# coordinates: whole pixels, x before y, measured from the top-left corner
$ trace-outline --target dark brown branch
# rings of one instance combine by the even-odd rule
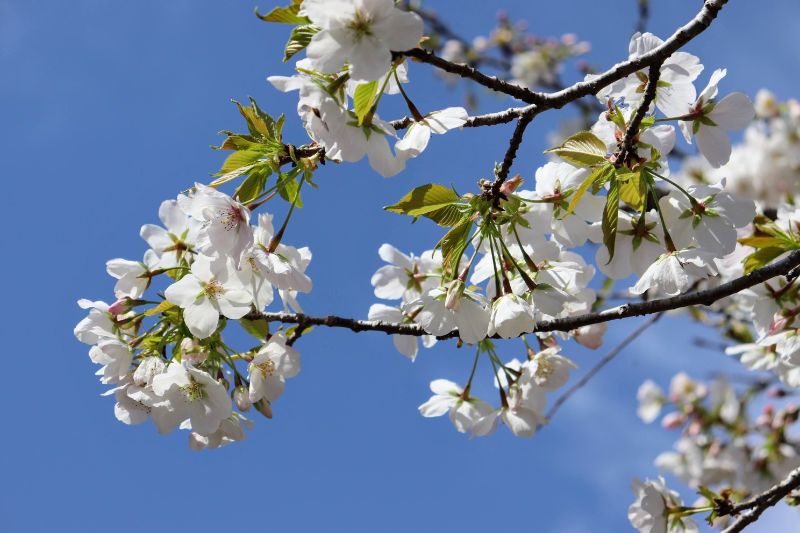
[[[766,509],[775,505],[792,492],[800,487],[800,467],[790,473],[784,480],[766,491],[752,498],[748,501],[733,506],[720,516],[733,515],[741,515],[732,525],[725,529],[723,533],[737,533],[741,531],[750,524],[756,521]]]
[[[552,418],[564,403],[574,394],[583,387],[606,365],[612,360],[645,331],[662,317],[664,313],[660,312],[652,316],[647,320],[641,324],[616,346],[608,352],[577,382],[558,397],[546,415],[548,421]]]
[[[648,80],[642,100],[625,132],[620,148],[616,158],[617,165],[625,164],[632,151],[639,133],[640,126],[657,94],[657,88],[660,77],[660,69],[663,62],[657,62],[649,67],[648,76]]]
[[[650,13],[650,0],[637,0],[638,8],[638,17],[636,27],[636,31],[642,33],[646,31],[649,19]]]
[[[531,330],[536,332],[559,331],[571,331],[584,326],[637,316],[643,316],[698,305],[709,305],[721,299],[735,294],[775,277],[788,274],[794,268],[800,266],[800,251],[793,251],[782,259],[772,264],[755,270],[749,274],[712,288],[673,297],[664,298],[638,303],[631,303],[598,312],[557,319],[538,321]],[[253,320],[264,319],[269,322],[276,322],[296,324],[302,322],[307,326],[323,326],[349,329],[355,332],[368,331],[376,331],[392,334],[419,336],[428,335],[420,326],[413,324],[401,324],[377,321],[360,320],[335,316],[316,317],[303,314],[251,312],[245,317]],[[437,338],[446,339],[459,337],[456,330]]]
[[[490,89],[507,94],[524,102],[537,105],[541,110],[559,108],[581,97],[597,94],[600,90],[612,83],[651,65],[662,62],[679,49],[708,28],[728,0],[706,0],[701,10],[691,21],[680,28],[660,46],[636,58],[620,63],[589,81],[580,82],[562,90],[551,93],[536,92],[484,74],[468,65],[454,63],[443,59],[428,51],[419,48],[397,53],[432,65],[445,71],[474,81]]]
[[[538,109],[534,108],[520,115],[510,141],[502,163],[496,173],[496,178],[492,184],[491,192],[494,198],[500,197],[500,189],[507,178],[511,167],[523,140],[524,134],[527,127],[538,113]]]

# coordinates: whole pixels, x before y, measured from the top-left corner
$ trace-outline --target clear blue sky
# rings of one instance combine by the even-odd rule
[[[261,23],[252,14],[255,0],[71,0],[0,0],[0,174],[5,184],[2,276],[5,301],[2,326],[6,379],[1,393],[7,417],[0,445],[0,528],[4,531],[253,531],[486,531],[496,529],[566,532],[626,531],[631,477],[656,475],[651,459],[670,446],[674,436],[636,420],[634,390],[648,376],[662,382],[689,365],[700,378],[717,369],[737,369],[722,354],[691,348],[691,338],[703,332],[681,320],[665,320],[619,358],[532,440],[515,439],[502,431],[490,438],[469,441],[442,420],[423,420],[415,408],[428,398],[428,381],[441,377],[464,381],[469,355],[450,346],[424,352],[413,365],[396,353],[385,335],[320,330],[298,342],[305,366],[275,406],[275,420],[260,419],[246,441],[214,452],[190,453],[183,432],[160,438],[151,425],[129,428],[117,422],[83,346],[75,341],[71,328],[85,315],[74,303],[79,298],[110,299],[112,284],[103,267],[111,257],[139,258],[146,245],[137,237],[140,224],[157,221],[158,203],[217,169],[222,156],[207,147],[219,141],[218,130],[241,128],[240,118],[228,99],[254,96],[270,113],[288,113],[290,141],[304,142],[294,114],[295,96],[277,93],[265,81],[266,75],[291,72],[280,60],[286,29]],[[405,250],[420,251],[436,242],[437,230],[423,221],[416,225],[379,209],[415,186],[431,181],[450,183],[465,192],[501,158],[510,127],[460,131],[434,139],[424,156],[411,162],[406,173],[385,181],[363,164],[324,168],[315,178],[322,189],[307,194],[286,240],[312,248],[315,291],[303,301],[308,312],[364,316],[373,299],[369,277],[380,264],[376,249],[386,240]],[[794,0],[772,0],[768,9],[742,0],[732,0],[713,29],[689,46],[708,66],[700,84],[716,66],[730,69],[722,89],[754,92],[766,84],[784,98],[796,93],[800,6]],[[428,2],[442,11],[459,6],[451,21],[464,36],[487,31],[497,5],[506,4],[513,16],[526,16],[540,35],[574,32],[593,43],[590,60],[603,68],[624,57],[635,16],[635,1],[597,2],[489,2]],[[414,65],[409,92],[426,112],[453,104],[460,98],[434,79],[427,67]],[[551,112],[532,126],[514,170],[531,179],[555,117]],[[700,2],[655,0],[652,29],[664,37],[693,14]],[[792,511],[773,511],[759,530],[787,521],[798,522]],[[572,348],[568,351],[586,371],[600,354]],[[626,321],[612,325],[608,345],[634,327]],[[510,105],[485,97],[482,112]]]

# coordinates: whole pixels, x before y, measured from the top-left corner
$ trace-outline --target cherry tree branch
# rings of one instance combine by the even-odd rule
[[[722,533],[737,533],[741,531],[750,524],[758,520],[760,516],[766,509],[775,505],[796,489],[800,488],[800,467],[790,473],[784,480],[766,491],[752,498],[746,502],[734,505],[729,509],[720,512],[720,516],[737,515],[744,513],[731,525]]]
[[[663,62],[656,62],[649,67],[648,76],[648,80],[642,100],[626,131],[616,160],[618,164],[624,164],[631,152],[639,131],[640,126],[657,94],[657,88],[660,77],[660,69]]]
[[[728,0],[706,0],[702,8],[692,20],[680,28],[660,46],[638,57],[619,63],[605,72],[586,81],[580,82],[559,91],[548,93],[536,92],[504,81],[492,76],[488,76],[468,65],[447,61],[426,50],[418,48],[398,53],[432,65],[445,71],[474,81],[492,90],[506,94],[524,102],[537,105],[543,110],[563,107],[568,103],[582,97],[595,94],[608,85],[653,64],[662,63],[671,55],[708,28]]]
[[[687,294],[642,302],[630,303],[601,311],[568,317],[535,322],[532,332],[571,331],[584,326],[637,316],[644,316],[697,305],[709,305],[721,299],[738,293],[775,277],[789,274],[794,269],[800,266],[800,250],[795,250],[780,260],[755,270],[748,274],[712,288],[693,292]],[[429,335],[418,325],[353,319],[333,315],[325,316],[312,316],[298,313],[252,312],[244,317],[253,320],[263,319],[269,322],[277,322],[291,324],[301,323],[305,326],[320,326],[349,329],[354,332],[375,331],[391,334],[418,336]],[[448,334],[436,337],[441,340],[458,337],[458,331],[454,330]]]
[[[546,415],[548,421],[552,418],[564,403],[574,394],[582,388],[606,365],[610,362],[630,344],[663,316],[665,312],[659,312],[641,324],[627,336],[616,346],[608,352],[576,383],[557,398]]]

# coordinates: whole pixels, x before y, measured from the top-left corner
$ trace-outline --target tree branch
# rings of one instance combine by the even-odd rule
[[[737,533],[741,531],[750,524],[756,521],[766,509],[775,505],[794,490],[800,488],[800,468],[796,468],[784,480],[766,491],[752,498],[748,501],[734,506],[719,516],[736,515],[745,512],[748,514],[742,514],[732,525],[725,529],[723,533]]]
[[[659,320],[663,316],[664,312],[660,312],[652,316],[633,331],[616,346],[608,352],[576,383],[557,398],[548,412],[547,411],[546,417],[549,421],[569,398],[588,383],[600,370],[612,360],[645,331]]]
[[[568,103],[582,97],[596,94],[602,89],[610,84],[642,69],[663,61],[709,27],[728,0],[706,0],[700,12],[688,23],[681,27],[660,46],[643,55],[620,63],[590,80],[579,82],[562,90],[551,93],[536,92],[504,81],[492,76],[488,76],[468,65],[455,63],[445,60],[426,50],[418,48],[397,53],[432,65],[445,71],[474,81],[488,88],[508,95],[530,104],[535,104],[543,110],[563,107]]]
[[[657,62],[649,67],[648,74],[648,82],[641,102],[636,112],[627,128],[616,159],[617,164],[624,164],[631,153],[637,137],[639,133],[640,126],[657,94],[657,88],[660,77],[660,69],[663,62]]]
[[[540,321],[534,324],[531,332],[564,331],[571,331],[584,326],[637,316],[649,315],[696,305],[708,305],[775,277],[788,274],[794,268],[800,266],[800,250],[790,252],[785,258],[774,263],[755,270],[749,274],[712,288],[677,296],[636,303],[631,303],[598,312],[588,313],[576,316]],[[418,325],[353,319],[333,315],[318,317],[303,314],[251,312],[245,317],[252,320],[263,319],[269,322],[276,322],[296,324],[301,322],[307,326],[320,326],[350,329],[355,332],[371,331],[414,336],[429,335]],[[458,337],[458,330],[436,337],[441,340]]]
[[[500,188],[507,178],[511,167],[523,140],[524,134],[527,127],[539,112],[538,108],[534,107],[520,115],[510,141],[502,163],[496,174],[496,178],[492,184],[491,188],[491,192],[494,198],[500,197]]]

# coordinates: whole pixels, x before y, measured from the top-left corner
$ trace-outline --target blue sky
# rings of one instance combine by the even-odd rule
[[[724,355],[691,347],[691,338],[709,334],[681,319],[666,319],[635,344],[563,408],[552,424],[531,440],[514,439],[502,431],[489,439],[467,440],[444,421],[422,419],[415,408],[428,398],[428,381],[441,377],[464,381],[472,355],[448,345],[423,353],[413,365],[396,353],[385,335],[320,330],[297,343],[305,366],[275,406],[274,420],[259,419],[245,442],[210,453],[189,452],[183,432],[160,438],[151,425],[129,428],[117,422],[83,346],[75,341],[71,328],[85,315],[74,303],[79,298],[108,299],[113,285],[104,272],[105,260],[115,257],[138,259],[146,247],[138,237],[140,224],[157,222],[158,203],[218,169],[222,155],[207,148],[220,140],[217,130],[242,128],[239,115],[228,101],[253,96],[271,113],[287,112],[289,140],[301,144],[304,138],[294,114],[295,96],[277,93],[264,81],[267,75],[291,72],[280,60],[286,29],[262,23],[252,16],[253,1],[120,0],[0,0],[0,173],[5,184],[3,290],[7,303],[2,322],[8,376],[1,392],[9,418],[0,443],[0,514],[6,531],[200,531],[261,529],[275,531],[484,531],[501,527],[564,533],[626,530],[631,477],[656,475],[651,459],[671,445],[674,435],[640,424],[635,415],[635,389],[648,376],[664,383],[681,368],[701,378],[716,370],[737,369]],[[415,186],[437,180],[467,192],[501,158],[511,127],[460,131],[433,140],[427,152],[398,177],[382,180],[365,164],[328,166],[315,177],[321,189],[307,193],[287,235],[287,243],[312,247],[314,292],[302,302],[308,312],[363,316],[374,299],[368,278],[380,264],[376,249],[387,240],[404,250],[420,252],[438,240],[438,229],[380,210]],[[721,90],[753,93],[766,84],[781,97],[795,96],[799,6],[793,0],[772,0],[769,10],[732,0],[712,29],[688,47],[706,63],[701,85],[714,67],[729,68]],[[539,2],[505,1],[512,16],[526,16],[537,33],[550,36],[572,31],[592,43],[591,63],[605,68],[624,57],[635,16],[635,2]],[[436,80],[425,66],[413,65],[409,93],[423,111],[454,105],[461,97]],[[427,2],[445,13],[449,6],[460,6],[452,21],[462,35],[485,33],[496,9],[493,2]],[[514,170],[531,179],[558,113],[550,112],[534,122]],[[691,17],[699,2],[670,2],[654,1],[652,29],[663,37]],[[775,510],[754,531],[774,531],[779,524],[799,523],[793,511]],[[570,347],[569,352],[585,372],[601,354]],[[610,326],[608,346],[635,326],[630,321]],[[485,96],[481,111],[506,108],[509,102]],[[381,111],[386,119],[402,114],[400,105]]]

